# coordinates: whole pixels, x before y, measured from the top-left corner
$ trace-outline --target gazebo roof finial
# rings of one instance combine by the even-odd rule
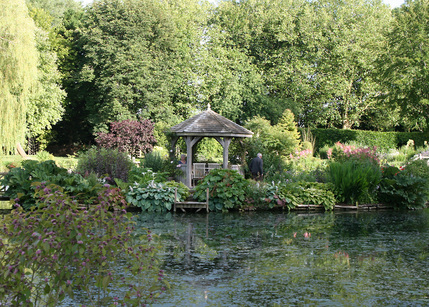
[[[207,108],[207,110],[211,110],[211,107],[210,103],[208,103]]]

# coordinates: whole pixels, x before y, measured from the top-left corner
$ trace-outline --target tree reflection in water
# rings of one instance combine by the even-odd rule
[[[429,209],[420,211],[398,212],[370,212],[303,214],[279,212],[250,213],[168,214],[153,214],[143,213],[137,216],[138,223],[158,234],[163,245],[164,268],[171,283],[171,291],[162,297],[155,306],[297,306],[301,305],[320,306],[355,306],[398,305],[416,306],[429,305]]]

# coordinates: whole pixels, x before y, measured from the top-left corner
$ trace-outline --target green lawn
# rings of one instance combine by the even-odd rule
[[[24,159],[19,155],[8,156],[0,155],[0,172],[7,172],[8,170],[7,165],[13,164],[16,166],[20,166],[21,163]],[[76,167],[77,163],[78,160],[76,158],[68,157],[53,157],[53,159],[56,163],[58,166],[63,167],[69,169],[73,169]],[[27,159],[38,160],[38,157],[34,155],[30,156],[28,156]]]
[[[12,207],[10,203],[11,202],[5,201],[0,201],[0,210],[3,209],[11,209]]]

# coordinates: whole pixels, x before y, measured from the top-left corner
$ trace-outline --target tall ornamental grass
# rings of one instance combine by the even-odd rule
[[[352,204],[367,203],[372,203],[377,200],[376,191],[381,179],[381,172],[379,166],[368,161],[352,159],[342,162],[332,162],[328,167],[328,179],[334,186],[336,197],[340,202]]]

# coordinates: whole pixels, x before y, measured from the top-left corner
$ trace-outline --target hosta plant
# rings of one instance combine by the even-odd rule
[[[263,202],[271,209],[275,207],[285,208],[287,209],[291,209],[295,207],[299,204],[299,200],[292,194],[288,190],[286,185],[290,184],[288,179],[284,181],[278,181],[277,183],[273,182],[265,186],[265,191],[266,189],[265,195],[263,198]]]
[[[334,194],[331,190],[332,186],[329,184],[313,182],[278,182],[276,185],[274,182],[266,186],[266,195],[264,200],[269,207],[270,208],[277,207],[281,207],[289,209],[292,209],[301,204],[322,205],[327,210],[332,210],[336,202]]]
[[[146,185],[136,183],[130,186],[126,196],[127,202],[146,211],[154,212],[159,212],[171,210],[174,204],[175,196],[175,191],[177,188],[177,201],[182,201],[189,196],[189,190],[184,184],[171,181],[167,182],[151,182]]]

